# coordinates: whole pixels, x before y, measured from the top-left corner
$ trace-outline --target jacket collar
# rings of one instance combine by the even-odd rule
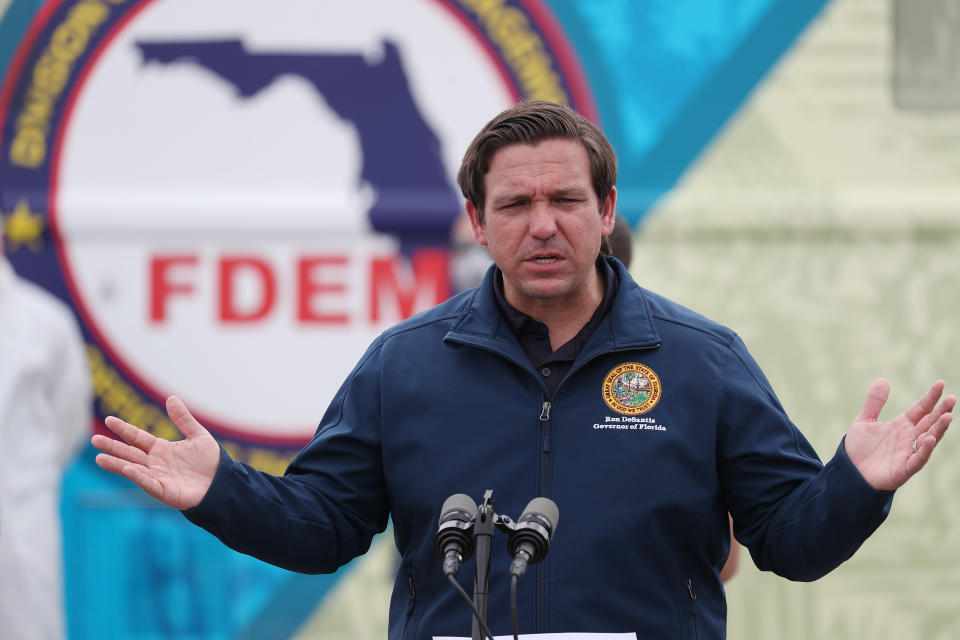
[[[635,282],[626,267],[616,258],[608,257],[606,259],[616,272],[620,282],[612,308],[589,341],[580,356],[588,358],[600,351],[605,351],[640,348],[647,349],[659,346],[661,339],[654,325],[646,291]]]
[[[613,257],[605,258],[619,276],[619,285],[612,308],[589,340],[578,360],[595,355],[599,352],[635,348],[654,348],[662,342],[654,326],[645,292],[632,278],[624,265]],[[490,266],[481,285],[475,289],[453,327],[445,336],[445,341],[470,344],[492,348],[516,350],[524,360],[525,355],[497,306],[494,289],[496,273],[496,266]]]
[[[496,301],[495,284],[497,269],[495,265],[490,265],[481,284],[469,294],[452,328],[444,337],[444,343],[467,344],[487,349],[503,355],[521,366],[529,365],[529,360],[499,309]]]

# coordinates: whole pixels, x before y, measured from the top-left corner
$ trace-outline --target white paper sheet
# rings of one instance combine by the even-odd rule
[[[636,633],[578,633],[523,634],[518,637],[522,640],[637,640]],[[472,640],[466,637],[434,636],[434,640]],[[500,636],[494,636],[495,640],[513,640],[513,635],[502,635]]]

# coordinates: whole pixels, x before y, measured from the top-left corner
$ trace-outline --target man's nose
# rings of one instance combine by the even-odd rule
[[[542,239],[551,237],[557,232],[556,217],[548,203],[540,201],[535,201],[532,206],[529,227],[530,225],[530,234],[534,237]]]

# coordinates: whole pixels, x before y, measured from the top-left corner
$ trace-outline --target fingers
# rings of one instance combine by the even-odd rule
[[[933,425],[928,432],[918,437],[916,441],[917,445],[917,451],[908,458],[907,462],[909,475],[913,475],[923,467],[929,460],[935,448],[944,435],[952,419],[952,415],[948,413],[941,416]]]
[[[114,433],[130,445],[142,451],[148,451],[153,445],[157,438],[146,431],[117,418],[113,416],[109,416],[105,418],[104,424]]]
[[[124,460],[102,452],[95,457],[96,464],[105,470],[118,474],[130,480],[150,495],[159,499],[162,493],[162,485],[155,479],[148,475],[144,467]],[[110,439],[103,436],[99,436],[109,441]]]
[[[109,455],[125,461],[140,465],[146,466],[148,461],[148,457],[146,453],[137,447],[129,445],[106,436],[97,434],[91,438],[91,443],[99,450]]]
[[[100,453],[96,455],[95,460],[98,466],[106,470],[126,477],[128,475],[123,472],[128,467],[133,467],[130,463],[120,458],[115,457],[109,454]]]
[[[880,378],[874,381],[867,395],[865,402],[855,421],[876,421],[889,396],[890,387],[888,380]]]
[[[206,429],[195,419],[180,398],[176,396],[169,396],[166,402],[166,408],[168,415],[184,436],[189,439],[204,435],[208,433]]]
[[[97,434],[91,438],[91,444],[102,452],[95,457],[96,464],[106,470],[122,476],[132,481],[149,494],[157,498],[161,489],[161,484],[147,474],[149,455],[141,447],[147,439],[138,436],[137,431],[155,441],[155,437],[111,415],[104,423],[119,436],[139,441],[138,444],[127,444],[103,435]]]
[[[927,414],[917,423],[918,433],[922,434],[926,431],[945,414],[950,414],[954,408],[956,403],[956,398],[953,396],[948,396],[942,400],[935,410]]]
[[[918,448],[925,443],[929,443],[932,449],[943,437],[952,420],[952,414],[948,412],[940,415],[934,423],[923,433],[917,438]]]
[[[925,431],[921,431],[916,440],[917,451],[907,459],[908,473],[912,475],[921,469],[929,460],[935,448],[943,438],[952,420],[952,411],[956,403],[956,397],[949,396],[939,405],[935,418]],[[923,420],[925,421],[935,414],[930,414]]]
[[[934,439],[929,439],[922,437],[917,440],[917,452],[909,456],[906,462],[908,477],[915,474],[926,465],[930,458],[936,443]]]
[[[904,414],[912,423],[917,424],[928,414],[932,411],[944,389],[944,382],[939,380],[913,405]]]

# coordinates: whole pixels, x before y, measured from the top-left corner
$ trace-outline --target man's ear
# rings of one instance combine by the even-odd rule
[[[600,212],[601,218],[601,236],[609,236],[613,231],[616,219],[616,204],[617,196],[616,187],[612,187],[604,202]]]
[[[478,243],[484,246],[488,245],[487,244],[484,225],[480,221],[478,211],[471,201],[466,201],[466,211],[470,219],[473,234]]]

